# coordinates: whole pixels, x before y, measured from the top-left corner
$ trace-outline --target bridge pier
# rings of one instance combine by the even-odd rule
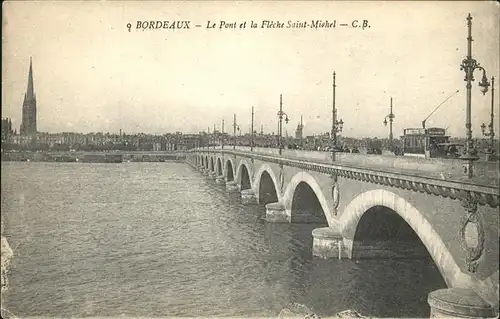
[[[291,216],[288,215],[286,210],[283,204],[279,202],[275,202],[273,203],[269,203],[265,205],[266,211],[266,218],[265,216],[266,221],[276,223],[290,223],[291,221]]]
[[[253,190],[251,189],[245,189],[241,191],[241,203],[245,205],[249,205],[258,204],[258,202],[255,194]]]
[[[216,175],[215,172],[209,171],[208,174],[208,179],[214,180],[216,179]]]
[[[430,317],[433,318],[455,317],[462,318],[491,318],[496,316],[494,308],[480,297],[477,293],[470,289],[460,288],[448,288],[432,291],[428,296],[428,303],[431,309]]]
[[[234,193],[239,192],[239,188],[235,181],[227,181],[226,184],[226,191],[229,193]]]
[[[220,175],[215,178],[215,182],[217,185],[221,185],[225,184],[225,180],[223,175]]]
[[[324,227],[320,228],[317,228],[312,231],[313,241],[313,255],[325,259],[332,258],[336,258],[340,259],[343,257],[347,257],[345,250],[343,241],[343,237],[340,231],[335,227]]]

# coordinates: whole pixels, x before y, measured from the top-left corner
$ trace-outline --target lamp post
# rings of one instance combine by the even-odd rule
[[[214,137],[214,141],[213,146],[214,150],[215,150],[217,142],[216,137],[216,126],[214,123],[213,133]]]
[[[251,151],[253,151],[254,143],[254,106],[252,106],[252,110],[251,127],[251,146],[250,144]]]
[[[477,152],[474,148],[472,137],[471,120],[471,82],[474,81],[473,73],[477,68],[483,71],[482,79],[479,83],[480,90],[484,95],[488,90],[489,84],[487,79],[485,70],[476,60],[472,58],[472,42],[473,40],[471,35],[472,19],[470,13],[466,19],[468,28],[467,47],[467,57],[462,61],[461,68],[465,73],[464,81],[466,81],[466,137],[465,152],[460,158],[466,161],[462,171],[471,179],[473,176],[473,166],[474,161],[478,160]]]
[[[332,120],[331,141],[331,153],[332,161],[335,161],[337,148],[337,133],[341,132],[343,128],[343,122],[341,118],[338,122],[337,119],[337,112],[335,104],[335,100],[336,78],[336,74],[337,73],[333,72],[333,93]]]
[[[278,126],[279,130],[278,135],[279,133],[278,145],[279,143],[279,155],[283,154],[282,153],[283,146],[282,137],[282,126],[283,116],[285,116],[285,122],[287,125],[290,120],[285,112],[283,112],[282,107],[282,94],[280,94],[280,109],[278,113],[277,113],[279,120],[279,124]]]
[[[221,149],[224,149],[224,119],[222,119],[222,127],[221,131],[222,129],[221,138]]]
[[[299,134],[300,132],[300,146],[302,150],[303,148],[303,126],[304,128],[303,123],[303,116],[301,115],[300,129]]]
[[[236,114],[234,114],[233,119],[233,150],[235,149],[236,143],[236,138],[237,140],[236,134],[236,130],[240,131],[240,128],[238,124],[236,124]]]
[[[490,132],[486,132],[486,126],[483,122],[481,126],[482,134],[490,138],[489,148],[487,152],[488,159],[493,157],[495,156],[491,156],[495,154],[494,139],[495,134],[494,133],[494,77],[492,77],[491,80],[491,105],[490,118],[490,122],[488,126]]]
[[[383,124],[384,122],[384,126],[387,126],[387,119],[389,119],[390,130],[389,133],[389,143],[392,151],[393,133],[393,121],[395,117],[395,116],[393,113],[393,100],[391,96],[390,101],[390,112],[385,118]]]

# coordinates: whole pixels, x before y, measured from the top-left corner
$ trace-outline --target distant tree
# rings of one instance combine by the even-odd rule
[[[48,151],[50,150],[50,146],[46,143],[39,143],[38,146],[38,150],[43,151]]]
[[[1,147],[5,150],[20,150],[21,148],[19,144],[17,144],[9,142],[2,142]]]
[[[114,146],[113,142],[109,141],[108,142],[107,141],[103,147],[104,150],[108,151],[116,149],[115,148],[115,144]]]
[[[76,150],[74,151],[78,151],[82,150],[82,145],[80,143],[76,143],[72,145],[72,149]]]
[[[69,145],[68,145],[64,143],[57,143],[53,145],[51,149],[54,151],[69,151],[70,148]]]

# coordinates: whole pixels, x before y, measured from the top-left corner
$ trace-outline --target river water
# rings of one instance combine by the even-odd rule
[[[382,317],[427,317],[429,313],[426,297],[430,291],[446,287],[432,259],[394,259],[323,260],[312,257],[312,230],[319,225],[297,224],[270,224],[261,220],[264,208],[243,206],[239,200],[186,164],[182,163],[136,163],[108,164],[3,162],[1,178],[1,203],[3,230],[14,252],[9,274],[9,290],[4,294],[2,307],[19,316],[83,317],[96,316],[232,316],[275,316],[291,302],[303,303],[321,316],[331,316],[342,310],[353,309],[364,315]]]

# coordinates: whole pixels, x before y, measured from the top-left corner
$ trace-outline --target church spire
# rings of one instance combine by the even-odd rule
[[[33,79],[32,62],[32,57],[30,57],[30,62],[28,80],[28,84],[27,88],[26,95],[27,100],[32,100],[35,98],[34,89]]]
[[[34,91],[33,71],[32,66],[32,59],[30,56],[30,64],[29,69],[27,89],[25,93],[24,100],[22,108],[22,121],[20,129],[20,134],[27,135],[36,134],[37,130],[37,114],[36,97]]]

